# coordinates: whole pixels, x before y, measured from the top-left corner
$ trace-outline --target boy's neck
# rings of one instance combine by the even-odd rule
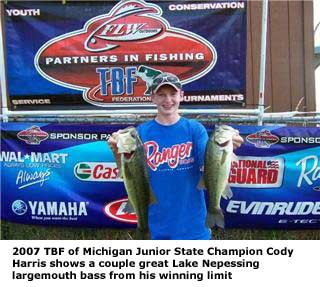
[[[162,125],[172,125],[176,123],[180,120],[180,115],[178,114],[167,116],[160,115],[158,114],[155,119],[156,121],[157,122]]]

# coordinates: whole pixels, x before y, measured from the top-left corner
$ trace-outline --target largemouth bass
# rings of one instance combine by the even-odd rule
[[[155,197],[151,190],[148,178],[145,150],[137,131],[134,127],[129,127],[125,129],[118,131],[115,136],[117,143],[118,151],[121,155],[121,162],[120,175],[123,179],[128,196],[128,203],[124,211],[130,213],[135,212],[138,218],[137,229],[137,239],[147,239],[148,229],[148,211],[149,205],[156,202]]]
[[[212,227],[217,226],[223,228],[225,225],[224,216],[220,206],[221,196],[229,200],[232,196],[232,192],[228,184],[228,179],[230,171],[232,158],[234,157],[233,150],[233,144],[232,139],[234,135],[238,133],[238,131],[229,126],[222,125],[217,127],[210,137],[206,147],[203,182],[202,184],[208,191],[209,201],[207,218],[206,219],[206,223],[208,227]]]

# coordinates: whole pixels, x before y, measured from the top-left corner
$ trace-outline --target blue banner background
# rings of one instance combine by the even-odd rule
[[[1,129],[1,218],[8,221],[31,224],[108,227],[135,227],[127,220],[132,220],[132,216],[123,214],[118,204],[111,213],[112,217],[106,215],[106,204],[126,198],[126,193],[122,182],[115,179],[115,173],[106,175],[109,181],[101,181],[102,173],[114,169],[114,158],[106,142],[109,134],[125,126],[119,125],[91,124],[57,124],[3,123]],[[246,141],[236,152],[239,161],[248,167],[234,166],[230,174],[238,173],[231,185],[233,198],[221,202],[226,218],[226,227],[275,228],[320,228],[320,172],[319,153],[320,130],[315,128],[282,127],[272,126],[235,126]],[[263,176],[256,176],[260,170],[276,172],[277,176],[259,184]],[[35,178],[41,171],[48,174],[42,177]],[[207,126],[209,133],[214,127]],[[97,172],[95,177],[93,176],[95,168]],[[249,178],[249,171],[254,176]],[[263,209],[262,204],[268,204]],[[243,180],[242,184],[235,185]]]

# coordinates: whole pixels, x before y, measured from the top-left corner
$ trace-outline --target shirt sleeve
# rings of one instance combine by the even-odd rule
[[[192,120],[192,133],[195,156],[196,165],[197,164],[200,170],[204,164],[206,146],[208,141],[208,134],[204,126],[200,123],[194,120]]]

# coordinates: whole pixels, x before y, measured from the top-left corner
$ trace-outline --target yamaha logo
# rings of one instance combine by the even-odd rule
[[[28,209],[27,205],[24,201],[20,200],[15,200],[12,204],[12,210],[15,214],[20,216],[25,214],[26,213]]]

